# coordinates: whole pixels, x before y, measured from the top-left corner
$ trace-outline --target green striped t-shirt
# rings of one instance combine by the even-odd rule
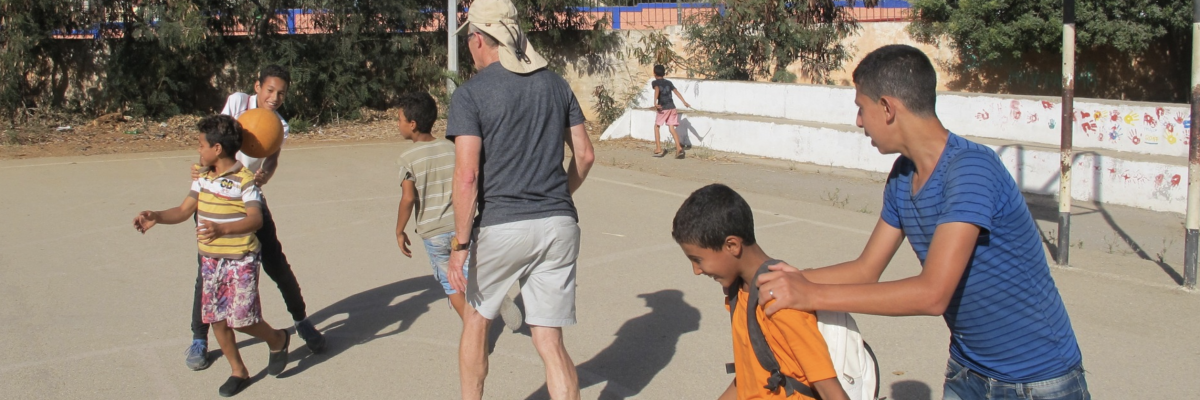
[[[418,193],[416,204],[415,220],[417,232],[423,239],[454,231],[454,215],[451,196],[455,157],[455,148],[452,142],[440,139],[432,142],[417,143],[417,146],[401,154],[398,163],[400,170],[399,176],[401,180],[413,181]]]

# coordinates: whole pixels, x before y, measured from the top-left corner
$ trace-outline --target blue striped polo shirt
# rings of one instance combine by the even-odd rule
[[[903,155],[897,158],[887,180],[881,217],[887,224],[902,230],[923,265],[936,227],[942,223],[965,222],[978,226],[982,231],[960,282],[943,316],[951,333],[950,353],[952,359],[981,374],[1005,382],[1026,383],[1050,379],[1064,374],[1081,363],[1081,354],[1063,302],[1051,276],[1036,225],[1014,180],[991,149],[951,133],[932,175],[916,194],[911,192],[917,165]]]

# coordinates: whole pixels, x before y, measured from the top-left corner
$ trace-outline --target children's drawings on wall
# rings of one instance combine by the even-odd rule
[[[1183,190],[1179,186],[1183,177],[1179,174],[1173,174],[1166,172],[1157,175],[1154,179],[1154,189],[1150,196],[1157,198],[1171,199],[1172,191],[1179,192]]]
[[[1082,144],[1104,142],[1118,148],[1129,146],[1177,146],[1185,150],[1189,144],[1190,115],[1186,106],[1170,107],[1160,107],[1136,105],[1105,105],[1078,101],[1071,119],[1075,126],[1076,142]],[[991,124],[1010,125],[1024,129],[1032,128],[1056,134],[1059,128],[1055,117],[1061,114],[1060,104],[1050,101],[998,99],[993,103],[976,111],[975,120]]]

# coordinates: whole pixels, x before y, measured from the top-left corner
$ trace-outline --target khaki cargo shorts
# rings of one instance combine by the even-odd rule
[[[520,282],[525,311],[525,322],[532,326],[561,327],[575,324],[576,266],[580,242],[580,229],[574,218],[565,215],[534,220],[520,221],[476,229],[470,256],[468,284],[466,294],[467,300],[481,315],[490,320],[496,319],[503,298],[514,283]]]

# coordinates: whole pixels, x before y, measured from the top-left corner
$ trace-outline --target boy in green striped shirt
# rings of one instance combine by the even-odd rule
[[[452,183],[455,159],[455,148],[453,142],[446,140],[439,140],[430,133],[437,116],[437,107],[433,98],[426,92],[403,94],[398,100],[399,111],[398,116],[401,136],[418,144],[401,154],[398,161],[403,192],[398,211],[396,229],[397,242],[403,254],[411,259],[410,240],[404,230],[415,209],[416,225],[415,232],[421,236],[429,255],[436,279],[440,282],[454,309],[461,317],[465,301],[465,295],[452,289],[446,277],[451,244],[454,234],[454,215],[451,199]],[[468,272],[464,264],[464,277]]]

